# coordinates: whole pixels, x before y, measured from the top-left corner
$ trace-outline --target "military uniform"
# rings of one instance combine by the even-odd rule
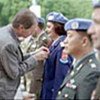
[[[50,37],[48,35],[45,31],[43,31],[36,37],[30,36],[26,39],[24,40],[26,41],[22,41],[21,46],[22,50],[24,54],[34,52],[34,54],[36,50],[42,46],[46,46],[47,47],[51,44],[49,44],[51,41]]]
[[[90,54],[86,56],[78,62],[77,63],[75,66],[75,68],[73,70],[65,79],[59,90],[58,94],[57,99],[64,99],[71,100],[69,99],[73,100],[76,99],[76,100],[80,99],[81,100],[89,100],[91,98],[91,94],[93,90],[94,90],[97,83],[98,78],[100,75],[100,65],[97,60],[94,53],[90,53]]]
[[[40,62],[38,66],[37,65],[36,70],[35,68],[33,72],[32,70],[32,77],[31,81],[30,88],[29,92],[31,93],[35,93],[39,98],[41,87],[43,72],[44,68],[43,64],[45,63],[43,62],[44,61]],[[41,35],[40,33],[35,42],[35,43],[35,46],[33,46],[32,45],[34,45],[34,44],[31,45],[31,46],[28,52],[32,52],[33,48],[34,49],[36,50],[42,46],[44,46],[48,47],[49,44],[47,44],[51,41],[47,34],[47,33],[42,32]]]
[[[83,45],[85,44],[86,48],[86,53],[83,48],[81,49],[79,49],[80,51],[80,59],[79,56],[76,56],[77,54],[75,51],[73,55],[73,56],[78,57],[78,61],[76,58],[76,64],[75,62],[74,67],[70,74],[67,76],[66,77],[63,82],[59,90],[58,94],[57,99],[76,100],[90,100],[91,98],[92,91],[95,89],[98,79],[100,76],[100,64],[97,59],[95,53],[92,49],[92,46],[90,38],[87,36],[83,36],[82,40],[85,37],[87,37],[88,42],[87,43],[81,44]],[[69,22],[65,24],[65,29],[66,31],[71,30],[75,30],[73,31],[74,33],[77,32],[77,34],[79,30],[80,33],[78,35],[78,36],[82,34],[82,33],[80,32],[84,32],[83,34],[87,34],[87,30],[90,26],[91,24],[91,20],[84,19],[80,18],[76,18],[69,21]],[[72,38],[68,38],[69,40],[71,39],[75,37],[73,37]],[[77,52],[78,50],[78,49],[77,47]],[[74,49],[72,50],[74,51]],[[91,45],[88,45],[89,44]],[[83,55],[85,56],[82,56]]]
[[[38,51],[36,50],[42,46],[46,46],[50,45],[48,43],[51,41],[48,35],[43,31],[36,37],[31,36],[26,39],[26,40],[21,43],[21,48],[24,54],[30,53],[31,55],[31,53],[34,54]],[[26,86],[26,90],[31,92],[32,93],[39,93],[37,92],[41,90],[40,89],[41,85],[39,85],[42,81],[43,67],[43,62],[44,61],[40,62],[36,68],[35,67],[34,71],[29,72],[24,76],[27,77],[28,77],[26,81],[27,81],[26,84],[27,82]],[[32,80],[31,89],[30,87],[31,79]]]

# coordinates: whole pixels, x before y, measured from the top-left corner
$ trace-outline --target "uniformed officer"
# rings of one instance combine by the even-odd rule
[[[95,51],[94,53],[93,48],[90,36],[87,34],[87,30],[89,27],[91,23],[91,21],[87,19],[77,18],[73,19],[72,19],[67,23],[65,25],[65,29],[67,32],[67,37],[64,42],[65,46],[65,49],[67,53],[73,55],[71,56],[75,57],[76,61],[74,65],[74,67],[70,74],[66,77],[61,86],[58,93],[57,99],[75,100],[89,100],[91,98],[91,94],[97,83],[98,78],[100,74],[100,71],[99,64],[95,56]]]
[[[35,29],[34,33],[23,41],[21,44],[22,49],[24,54],[30,53],[31,55],[31,53],[34,54],[39,51],[36,50],[42,46],[47,46],[47,48],[51,40],[50,39],[48,35],[47,36],[47,32],[46,34],[44,30],[45,25],[45,21],[44,18],[38,18],[38,25]],[[39,63],[36,69],[33,69],[35,70],[30,72],[26,74],[25,75],[25,79],[24,77],[26,91],[28,91],[28,92],[36,94],[36,98],[39,94],[41,89],[42,76],[43,72],[43,61],[39,62]]]
[[[41,97],[39,98],[44,99],[53,99],[53,100],[55,99],[59,88],[63,81],[63,80],[65,77],[68,71],[71,67],[72,61],[73,61],[72,57],[67,54],[63,52],[61,51],[63,51],[63,47],[61,47],[60,43],[65,39],[66,35],[66,33],[64,29],[64,24],[69,20],[60,13],[56,12],[50,12],[47,16],[47,25],[46,30],[50,37],[52,38],[53,42],[50,47],[49,50],[50,50],[50,54],[48,58],[45,63],[44,68],[43,84],[42,86]]]
[[[47,47],[51,44],[52,40],[51,39],[45,31],[44,32],[45,20],[42,18],[38,18],[38,26],[35,30],[36,32],[35,36],[36,35],[35,43],[34,44],[34,40],[31,39],[31,44],[27,51],[28,52],[32,52],[34,50],[35,51],[42,46],[46,46]],[[30,87],[29,92],[32,93],[36,94],[36,98],[38,99],[40,95],[41,85],[42,81],[42,77],[44,68],[43,66],[44,62],[42,62],[44,61],[40,62],[36,69],[35,68],[33,72],[32,70],[32,74]],[[34,33],[33,36],[34,38]],[[33,40],[33,44],[32,42]]]
[[[89,36],[90,34],[93,42],[94,47],[98,50],[98,56],[97,57],[100,63],[100,0],[93,0],[93,10],[92,17],[93,23],[89,29],[88,32]],[[99,99],[98,100],[100,99],[100,77],[98,83],[96,90],[93,92],[91,99],[97,99],[95,100]]]

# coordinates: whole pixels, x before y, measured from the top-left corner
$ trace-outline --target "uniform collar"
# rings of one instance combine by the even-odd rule
[[[93,50],[92,52],[83,57],[82,59],[76,62],[74,66],[75,66],[71,73],[70,72],[69,76],[65,78],[63,84],[61,86],[61,90],[63,88],[68,81],[69,80],[74,76],[77,75],[77,74],[81,69],[84,65],[85,64],[88,62],[89,62],[89,59],[90,61],[93,57],[94,59],[95,53]],[[88,60],[87,61],[87,59],[88,59]]]
[[[74,64],[74,68],[78,67],[83,61],[85,63],[86,60],[90,58],[94,58],[95,53],[96,52],[92,51],[86,55],[79,60],[75,62],[77,63]]]
[[[57,46],[59,43],[60,42],[67,36],[61,35],[63,36],[60,36],[55,40],[54,41],[52,44],[52,46]]]

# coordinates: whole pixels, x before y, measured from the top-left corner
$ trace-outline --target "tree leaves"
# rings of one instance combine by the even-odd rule
[[[40,4],[41,6],[41,13],[42,17],[46,18],[46,16],[49,12],[54,11],[60,12],[64,14],[67,18],[72,19],[70,18],[80,17],[87,18],[91,18],[92,8],[92,1],[90,0],[36,0],[37,4]],[[31,4],[32,0],[9,0],[11,1],[7,0],[0,0],[0,26],[2,26],[8,24],[12,20],[14,16],[17,12],[18,11],[22,8],[26,8],[30,6],[31,6]]]

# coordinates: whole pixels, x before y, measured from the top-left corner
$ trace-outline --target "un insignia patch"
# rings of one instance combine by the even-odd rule
[[[74,22],[71,24],[71,28],[74,29],[78,29],[79,27],[79,23],[78,22]]]
[[[54,16],[50,16],[49,15],[48,20],[53,20],[54,18]]]

